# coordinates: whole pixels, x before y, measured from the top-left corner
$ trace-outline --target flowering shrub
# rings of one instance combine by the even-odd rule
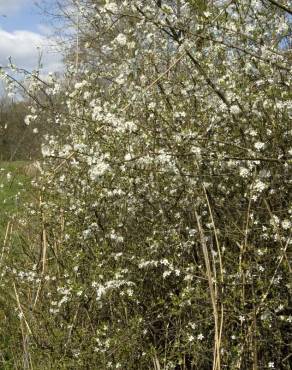
[[[29,222],[35,232],[24,248],[29,259],[18,259],[12,268],[7,264],[4,275],[8,285],[13,281],[18,304],[17,309],[23,332],[29,343],[26,349],[33,364],[49,364],[52,368],[97,369],[289,369],[289,326],[292,319],[289,310],[289,259],[291,207],[288,193],[291,158],[290,136],[291,102],[289,98],[289,56],[283,47],[289,26],[284,13],[268,1],[214,1],[210,2],[178,1],[87,1],[80,2],[81,25],[85,54],[71,87],[58,94],[58,109],[45,109],[47,122],[56,126],[58,134],[46,137],[43,147],[43,170],[35,190],[40,194],[40,203],[28,206]],[[52,81],[48,94],[54,95],[56,81]]]

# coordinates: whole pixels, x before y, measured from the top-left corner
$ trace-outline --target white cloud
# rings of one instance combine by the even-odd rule
[[[42,35],[38,33],[23,30],[19,30],[11,32],[8,32],[0,28],[0,65],[4,66],[7,65],[8,58],[11,57],[13,62],[17,67],[26,69],[30,71],[37,68],[40,53],[42,56],[43,72],[45,73],[49,72],[60,71],[62,68],[61,54],[57,52],[56,47],[53,47],[53,42]]]

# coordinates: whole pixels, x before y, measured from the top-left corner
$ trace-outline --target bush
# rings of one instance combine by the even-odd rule
[[[288,248],[290,243],[289,164],[291,160],[289,118],[288,59],[280,46],[286,31],[283,15],[269,3],[208,3],[207,11],[198,11],[192,2],[181,2],[181,8],[170,1],[165,6],[124,1],[80,8],[84,19],[93,21],[82,26],[89,34],[95,26],[101,31],[112,25],[109,31],[97,33],[93,51],[99,58],[93,71],[82,63],[73,86],[60,96],[61,113],[47,113],[47,120],[58,124],[59,134],[48,137],[43,147],[43,172],[36,190],[40,195],[40,203],[31,207],[29,223],[33,230],[25,249],[29,259],[14,261],[14,269],[7,267],[5,277],[8,287],[13,280],[20,302],[17,307],[31,362],[40,368],[81,369],[263,369],[268,368],[289,369],[289,273]]]

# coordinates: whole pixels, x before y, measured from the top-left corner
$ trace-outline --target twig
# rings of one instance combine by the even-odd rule
[[[26,319],[20,303],[19,296],[17,292],[16,286],[14,282],[13,284],[14,289],[17,305],[20,312],[21,318],[21,320],[22,318],[24,322],[30,335],[32,334],[32,332],[28,323]]]
[[[45,219],[43,211],[42,212],[42,268],[41,275],[43,279],[43,277],[45,273],[46,262],[47,248],[47,238],[45,224]],[[40,279],[40,283],[39,283],[34,302],[33,307],[35,307],[38,299],[41,288],[42,283],[42,279]],[[42,201],[42,197],[40,195],[39,202],[41,208]]]
[[[214,353],[214,357],[213,370],[221,370],[221,364],[220,341],[220,331],[221,323],[219,326],[219,322],[217,304],[213,284],[213,280],[210,261],[209,256],[208,249],[206,244],[205,237],[201,224],[199,217],[195,210],[195,215],[198,227],[200,238],[204,259],[206,270],[206,275],[207,273],[209,287],[211,300],[213,309],[214,322],[215,326],[215,334]]]

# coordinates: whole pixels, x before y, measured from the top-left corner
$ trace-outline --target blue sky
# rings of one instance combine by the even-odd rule
[[[44,17],[40,14],[40,10],[35,6],[33,1],[26,0],[18,1],[14,1],[14,4],[9,6],[3,4],[11,2],[8,0],[0,0],[0,13],[2,17],[0,19],[0,27],[6,31],[11,32],[17,29],[20,30],[26,30],[35,32],[39,32],[38,26],[43,23]]]
[[[0,65],[5,66],[10,55],[14,63],[19,67],[31,70],[36,68],[40,52],[43,54],[42,61],[44,68],[44,73],[58,71],[62,69],[61,57],[52,46],[55,40],[50,36],[50,39],[47,37],[51,34],[49,25],[43,12],[35,4],[36,0],[0,0]]]

